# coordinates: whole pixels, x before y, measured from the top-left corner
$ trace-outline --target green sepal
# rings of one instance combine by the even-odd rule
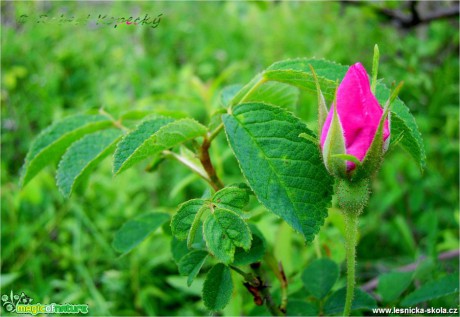
[[[332,106],[333,115],[329,129],[323,147],[322,151],[324,163],[329,173],[337,177],[342,178],[346,176],[346,161],[336,155],[346,154],[345,141],[344,136],[343,129],[338,116],[336,103]]]
[[[317,93],[318,111],[318,135],[320,136],[322,132],[322,130],[328,114],[328,110],[327,108],[326,101],[320,87],[319,81],[316,73],[312,65],[310,63],[309,65],[310,69],[314,78]]]
[[[380,168],[381,164],[383,160],[383,156],[387,149],[389,144],[389,137],[384,143],[383,136],[383,132],[385,121],[389,118],[391,104],[394,100],[396,98],[397,94],[402,86],[402,83],[400,83],[393,92],[385,104],[384,111],[380,120],[378,128],[376,132],[373,140],[363,160],[361,165],[356,167],[356,168],[352,174],[352,181],[358,181],[365,178],[371,178]]]
[[[352,162],[358,166],[361,165],[362,162],[355,156],[350,154],[335,154],[331,157],[342,159],[346,161],[348,161]]]
[[[374,49],[373,61],[372,68],[372,75],[371,88],[372,94],[376,95],[375,94],[377,82],[378,69],[379,63],[379,57],[380,57],[379,53],[379,49],[377,44],[375,44]]]

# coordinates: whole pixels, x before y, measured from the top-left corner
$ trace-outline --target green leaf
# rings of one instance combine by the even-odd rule
[[[241,188],[233,186],[229,186],[216,192],[213,196],[211,200],[214,204],[221,208],[228,209],[233,210],[231,211],[239,212],[248,204],[249,200],[249,195],[248,190]]]
[[[391,112],[389,116],[390,121],[391,143],[394,137],[395,141],[399,135],[403,135],[402,139],[399,141],[398,145],[402,147],[405,151],[409,153],[419,166],[420,170],[423,171],[426,165],[426,155],[422,138],[415,120],[407,106],[397,97],[392,103],[391,108]],[[376,97],[381,104],[384,104],[390,97],[391,92],[386,86],[381,83],[377,83]]]
[[[402,134],[402,137],[397,144],[404,149],[417,163],[422,171],[426,168],[426,155],[424,147],[423,141],[414,120],[411,124],[410,121],[405,121],[398,116],[395,112],[391,112],[391,142],[399,140],[395,137]],[[415,125],[415,128],[412,126]]]
[[[234,106],[241,102],[245,100],[246,97],[250,96],[251,92],[253,92],[255,89],[266,81],[267,80],[263,79],[262,74],[257,74],[253,79],[236,93],[232,99],[230,103],[231,106]]]
[[[332,294],[327,300],[324,306],[324,315],[331,315],[337,313],[342,313],[344,308],[345,302],[346,292],[346,288],[341,288],[341,289]],[[372,309],[378,307],[375,299],[365,292],[359,289],[360,288],[355,288],[354,296],[351,311],[355,310]]]
[[[113,151],[118,140],[122,133],[119,129],[109,129],[86,135],[71,145],[63,156],[59,164],[56,177],[58,187],[65,196],[70,196],[73,190],[84,177],[103,159]]]
[[[230,210],[217,208],[206,218],[203,227],[204,236],[208,250],[218,259],[224,263],[228,264],[233,262],[235,250],[236,247],[241,247],[247,251],[251,246],[251,233],[249,228],[245,221],[236,213]]]
[[[239,84],[233,84],[235,85],[230,85],[223,88],[220,95],[220,99],[222,106],[227,107],[229,106],[231,101],[238,92],[242,89],[243,85]]]
[[[349,67],[329,61],[320,59],[311,59],[305,58],[303,59],[297,59],[282,61],[272,64],[263,74],[263,78],[270,80],[281,82],[292,85],[311,92],[316,95],[316,86],[315,79],[312,73],[309,65],[311,65],[317,74],[318,82],[326,99],[331,100],[334,98],[335,88],[337,84],[337,81],[341,81]]]
[[[232,294],[233,288],[233,281],[232,281],[230,269],[226,266],[220,263],[218,263],[209,271],[204,282],[202,295],[204,302],[205,306],[209,309],[213,311],[221,310],[227,305],[230,300]]]
[[[178,211],[173,217],[171,223],[171,227],[173,235],[178,239],[182,240],[187,238],[188,235],[191,228],[196,215],[199,210],[203,205],[205,201],[201,199],[192,199],[180,205]]]
[[[238,247],[235,250],[233,265],[248,265],[260,261],[263,257],[265,253],[266,247],[266,243],[264,238],[261,232],[255,226],[251,224],[249,226],[251,230],[253,239],[252,238],[251,248],[247,251],[242,248]]]
[[[137,159],[133,157],[142,146],[148,142],[146,141],[162,127],[174,121],[172,118],[156,117],[154,118],[143,121],[137,128],[126,135],[124,137],[119,143],[114,155],[114,173],[116,174],[120,173],[130,167],[144,158],[148,157],[150,153],[141,158],[138,155]]]
[[[331,200],[333,179],[325,169],[317,146],[299,137],[301,133],[313,134],[301,121],[283,109],[259,103],[249,103],[239,105],[234,108],[233,114],[223,116],[226,134],[244,175],[260,202],[264,204],[269,210],[281,217],[295,229],[303,234],[307,241],[312,241],[327,215],[327,209]]]
[[[147,236],[160,227],[164,223],[170,219],[169,215],[165,213],[149,213],[144,215],[133,220],[126,222],[116,233],[112,245],[116,251],[126,253],[130,251],[144,240]]]
[[[45,167],[56,162],[64,153],[69,145],[80,138],[84,135],[107,127],[113,124],[105,116],[99,115],[86,115],[82,114],[67,118],[55,123],[42,131],[32,143],[29,151],[26,157],[21,176],[21,185],[24,186],[40,171]]]
[[[397,299],[407,288],[410,284],[412,280],[413,276],[413,272],[394,272],[390,273],[384,274],[379,277],[377,292],[381,295],[383,301],[387,302],[391,302]]]
[[[9,273],[1,274],[0,277],[0,287],[3,288],[12,283],[18,278],[21,276],[21,273],[15,272],[11,272],[13,273]]]
[[[401,305],[406,306],[411,306],[425,301],[434,299],[445,296],[451,294],[459,292],[459,277],[458,272],[445,276],[437,280],[432,281],[425,284],[418,289],[411,293],[401,301]]]
[[[295,110],[299,96],[299,90],[295,87],[285,84],[277,82],[267,82],[257,88],[244,102],[259,102],[273,105],[281,107],[292,111]]]
[[[118,146],[114,156],[114,173],[117,174],[125,170],[148,157],[161,153],[164,150],[173,147],[191,139],[204,135],[207,131],[205,127],[193,119],[183,119],[171,122],[172,119],[160,117],[143,122],[137,129],[125,136]]]
[[[313,304],[312,303],[300,300],[294,300],[296,299],[292,300],[289,300],[287,306],[287,316],[318,316],[318,311],[317,307]]]
[[[203,214],[205,211],[209,211],[209,206],[205,203],[198,211],[195,215],[195,216],[191,225],[187,238],[187,244],[188,248],[192,248],[192,245],[195,240],[195,236],[197,231],[200,226],[201,222],[201,218]]]
[[[196,298],[200,296],[201,295],[204,282],[204,279],[200,278],[196,278],[194,284],[189,287],[186,284],[187,277],[179,276],[172,276],[170,275],[165,277],[166,282],[169,284],[173,287],[180,291],[181,294],[186,295],[190,295]],[[165,288],[168,293],[167,298],[169,299],[171,295],[170,296],[171,293],[169,287],[165,287]]]
[[[143,119],[148,116],[153,114],[153,111],[149,110],[143,110],[136,109],[132,110],[129,110],[125,112],[123,112],[119,118],[122,122],[126,120],[139,120]]]
[[[182,257],[178,265],[179,271],[181,275],[188,276],[187,285],[190,286],[197,275],[201,269],[208,255],[208,252],[200,250],[194,250]]]
[[[175,237],[173,237],[171,241],[171,251],[173,259],[176,263],[178,265],[183,256],[184,256],[189,253],[189,248],[188,250],[187,244],[185,240],[180,240]]]
[[[332,288],[336,282],[339,276],[339,268],[337,264],[333,261],[326,258],[321,258],[323,259],[318,259],[309,264],[302,274],[302,279],[305,289],[311,293],[315,297],[319,299],[323,299],[329,292]]]
[[[423,171],[426,164],[426,155],[422,138],[415,120],[407,106],[398,98],[396,98],[391,105],[391,113],[390,117],[391,123],[391,137],[393,137],[403,133],[404,136],[399,145],[410,154],[419,165],[420,169]],[[390,96],[391,92],[386,86],[381,83],[377,83],[376,97],[381,104],[384,104]]]

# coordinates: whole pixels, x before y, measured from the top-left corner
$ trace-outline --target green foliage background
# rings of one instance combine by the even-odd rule
[[[248,82],[254,75],[276,61],[288,58],[317,56],[349,65],[360,60],[370,72],[374,43],[378,44],[381,52],[380,77],[387,83],[405,81],[400,97],[411,108],[424,138],[427,154],[427,168],[423,175],[407,154],[396,151],[388,155],[374,184],[370,203],[361,220],[358,254],[358,284],[363,283],[374,277],[427,256],[418,268],[416,278],[422,283],[457,269],[459,260],[435,261],[439,253],[459,249],[459,138],[459,86],[458,25],[455,21],[441,20],[408,30],[401,30],[383,20],[368,7],[343,6],[335,2],[156,2],[2,2],[1,165],[1,292],[23,291],[38,303],[89,303],[91,315],[207,315],[200,296],[203,279],[199,276],[189,289],[185,277],[179,276],[170,248],[171,236],[167,225],[123,258],[111,246],[114,234],[127,220],[149,211],[173,213],[179,203],[202,195],[207,185],[176,162],[163,162],[155,173],[147,173],[139,166],[112,179],[110,161],[106,160],[90,178],[86,190],[77,191],[70,199],[64,199],[57,189],[50,168],[21,190],[18,183],[20,169],[32,138],[54,121],[88,109],[102,107],[115,116],[127,110],[154,109],[178,116],[190,116],[206,124],[219,101],[219,92],[225,85]],[[302,238],[273,215],[261,213],[255,220],[276,257],[283,262],[289,280],[291,293],[302,293],[301,272],[315,256],[313,246],[304,246]],[[35,23],[42,13],[50,17],[71,16],[96,18],[99,14],[118,17],[163,15],[157,29],[146,26],[109,26]],[[320,234],[320,248],[339,264],[344,262],[343,221],[337,210],[331,208],[329,217]],[[226,184],[241,181],[241,174],[223,135],[211,148],[212,159]],[[230,315],[267,313],[255,307],[238,277],[234,277],[236,290],[224,313]],[[301,93],[295,114],[314,127],[316,119],[316,97]],[[432,303],[451,307],[459,305],[455,294]],[[30,15],[23,25],[15,21],[22,14]],[[375,5],[396,7],[402,4],[388,2]],[[339,287],[345,285],[342,274]]]

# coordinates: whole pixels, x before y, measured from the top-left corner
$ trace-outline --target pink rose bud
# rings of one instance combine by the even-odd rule
[[[341,174],[354,170],[356,166],[352,161],[346,160],[346,172],[345,169],[345,160],[337,158],[334,154],[344,154],[356,157],[359,161],[363,161],[374,139],[384,112],[372,92],[366,71],[360,63],[356,63],[349,68],[338,88],[335,101],[329,111],[321,132],[321,147],[326,167],[331,173],[336,174],[337,170]],[[383,140],[384,146],[382,153],[387,149],[390,133],[388,119],[386,119],[383,128]]]

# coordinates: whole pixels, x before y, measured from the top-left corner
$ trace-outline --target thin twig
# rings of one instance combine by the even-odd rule
[[[122,124],[121,121],[122,120],[115,120],[115,119],[112,115],[107,112],[102,108],[100,108],[99,111],[100,114],[106,116],[111,122],[112,120],[113,125],[120,129],[125,131],[129,131],[129,129]]]
[[[222,122],[215,130],[210,133],[208,138],[209,142],[213,142],[211,141],[219,134],[222,129],[223,129],[224,125]]]
[[[182,164],[190,169],[206,181],[211,185],[212,185],[212,181],[211,180],[205,172],[198,166],[197,166],[186,158],[178,154],[168,150],[165,150],[161,152],[164,156],[171,157],[175,159]]]
[[[281,282],[281,293],[282,291],[281,298],[281,304],[279,308],[285,315],[287,311],[288,297],[288,283],[283,266],[281,260],[279,263],[279,270],[281,277],[280,284]]]
[[[255,304],[259,306],[265,304],[271,313],[275,316],[283,316],[282,312],[276,306],[268,289],[266,282],[264,282],[260,275],[260,262],[252,263],[251,267],[257,275],[257,276],[251,273],[247,273],[235,266],[231,265],[229,267],[236,272],[242,276],[246,280],[243,284],[253,297]]]
[[[270,312],[273,316],[285,316],[285,314],[277,305],[274,301],[269,290],[269,287],[266,281],[263,280],[261,268],[261,264],[262,263],[259,262],[251,264],[251,268],[253,269],[257,276],[260,282],[260,286],[256,287],[257,291],[257,294],[262,294],[263,304],[264,302]],[[256,302],[256,297],[254,299]]]

